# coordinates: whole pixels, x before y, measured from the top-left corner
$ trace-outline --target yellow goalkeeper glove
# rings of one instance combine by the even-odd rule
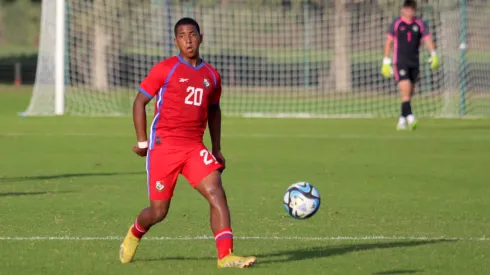
[[[439,59],[435,51],[434,50],[431,54],[431,56],[428,61],[430,64],[431,70],[435,70],[439,68]]]
[[[383,77],[388,78],[392,77],[393,73],[393,68],[391,63],[391,59],[389,57],[385,57],[383,60],[383,64],[381,69],[381,73]]]

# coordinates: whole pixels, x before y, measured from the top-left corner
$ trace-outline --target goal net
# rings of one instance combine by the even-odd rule
[[[127,0],[45,0],[42,9],[42,21],[37,72],[32,98],[24,115],[49,115],[62,114],[95,116],[128,115],[139,84],[156,62],[178,53],[178,49],[173,45],[173,24],[183,16],[193,17],[200,23],[204,38],[201,53],[203,59],[215,66],[222,76],[223,86],[222,108],[225,115],[267,117],[367,117],[399,115],[399,93],[394,79],[384,79],[380,74],[386,29],[399,12],[400,1],[324,1],[188,0],[184,1],[168,0],[131,1]],[[421,50],[421,79],[416,88],[414,111],[417,115],[429,117],[490,116],[490,4],[474,1],[462,6],[459,0],[438,1],[434,4],[420,7],[417,12],[428,25],[437,45],[442,65],[437,71],[431,71],[427,62],[429,54],[425,47]]]

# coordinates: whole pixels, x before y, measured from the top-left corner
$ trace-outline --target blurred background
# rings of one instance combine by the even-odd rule
[[[398,109],[386,107],[398,96],[393,81],[386,81],[379,74],[385,33],[393,18],[398,16],[402,0],[70,0],[65,2],[65,41],[64,45],[66,105],[68,111],[81,114],[128,114],[133,91],[154,63],[176,53],[173,43],[173,25],[182,15],[196,18],[204,32],[203,57],[220,71],[230,94],[225,110],[230,114],[266,112],[365,115],[395,115]],[[461,111],[461,100],[474,104],[466,108],[476,115],[489,115],[490,111],[486,104],[479,106],[480,98],[489,96],[490,76],[490,36],[486,34],[490,25],[490,2],[485,0],[418,0],[418,15],[426,21],[437,44],[443,65],[437,72],[430,71],[426,62],[422,62],[422,76],[419,91],[427,96],[421,111],[425,115],[458,115]],[[54,29],[56,13],[55,0],[0,0],[0,84],[34,85],[37,73],[38,83],[53,84]],[[51,89],[37,89],[37,96],[29,109],[32,114],[52,112],[50,94]],[[93,103],[100,101],[110,102],[102,106]],[[426,60],[429,54],[425,50],[421,58]],[[464,52],[460,48],[462,43],[466,44]],[[106,94],[112,92],[109,101]]]
[[[39,37],[40,33],[41,15],[41,0],[20,0],[14,1],[0,0],[0,83],[5,84],[14,84],[15,78],[15,64],[20,63],[22,70],[23,80],[27,83],[33,84],[35,76]]]

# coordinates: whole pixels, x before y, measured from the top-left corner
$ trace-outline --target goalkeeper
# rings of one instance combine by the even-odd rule
[[[408,129],[413,130],[417,127],[417,121],[412,111],[411,102],[414,92],[414,86],[419,77],[419,48],[423,39],[431,54],[431,58],[429,60],[431,69],[434,70],[438,68],[439,64],[439,59],[435,50],[435,46],[428,29],[427,25],[415,16],[416,4],[415,0],[405,0],[401,10],[401,16],[394,19],[388,30],[387,37],[384,49],[384,58],[381,73],[385,78],[390,78],[394,74],[396,80],[401,93],[401,114],[397,126],[397,130],[404,130]],[[394,48],[393,61],[390,57],[392,43],[394,43]]]

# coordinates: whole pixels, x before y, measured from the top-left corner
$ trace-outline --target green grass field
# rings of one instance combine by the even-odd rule
[[[221,105],[224,114],[231,116],[239,116],[254,117],[258,116],[321,117],[390,117],[394,118],[399,116],[400,109],[398,92],[394,86],[392,92],[385,92],[364,90],[350,93],[320,90],[315,87],[308,88],[290,87],[286,89],[255,87],[224,87]],[[129,116],[132,111],[132,105],[137,88],[113,88],[108,91],[101,91],[84,87],[66,87],[65,111],[68,115],[79,116]],[[448,93],[424,87],[417,91],[413,101],[414,112],[420,117],[439,117],[458,116],[462,105],[460,92],[455,90]],[[467,117],[490,117],[490,93],[485,90],[472,89],[467,92],[465,98],[465,112]],[[38,93],[37,102],[51,102],[53,94],[51,88],[47,87],[42,92]],[[15,92],[19,97],[28,102],[32,92],[32,87],[22,87]],[[44,108],[38,103],[35,109],[39,113],[51,115],[55,109],[51,104]],[[0,90],[14,92],[12,87],[0,86]],[[153,101],[148,107],[147,112],[153,113]],[[19,109],[26,109],[25,105]]]
[[[228,167],[223,176],[231,207],[236,253],[257,255],[258,264],[250,270],[216,270],[214,242],[208,224],[208,208],[205,201],[181,177],[167,221],[153,228],[142,242],[133,264],[121,265],[118,261],[118,248],[129,226],[140,210],[148,204],[144,159],[135,156],[130,149],[135,140],[131,117],[20,117],[16,114],[25,110],[30,97],[21,90],[4,87],[0,94],[0,242],[1,274],[321,274],[490,274],[489,250],[490,246],[490,171],[490,120],[422,119],[420,128],[414,132],[395,132],[395,119],[265,119],[223,118],[223,145]],[[317,215],[308,220],[294,220],[286,215],[281,203],[285,188],[296,181],[309,181],[319,189],[322,196],[322,205]]]

